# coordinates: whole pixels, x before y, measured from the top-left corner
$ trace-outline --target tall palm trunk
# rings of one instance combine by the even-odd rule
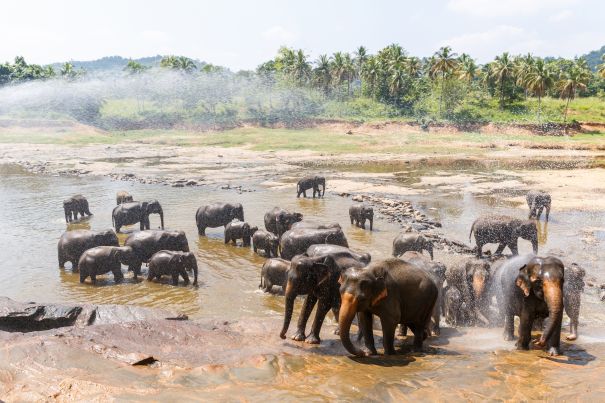
[[[504,103],[504,76],[501,80],[501,86],[500,103],[500,109],[503,109]]]
[[[442,106],[444,90],[445,78],[445,71],[442,71],[442,75],[441,90],[439,106],[439,116],[441,119],[442,115]]]

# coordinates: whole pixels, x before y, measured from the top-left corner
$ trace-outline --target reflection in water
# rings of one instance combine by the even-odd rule
[[[352,201],[328,193],[324,199],[297,199],[293,190],[273,190],[238,194],[231,190],[210,190],[205,187],[179,188],[112,181],[104,178],[66,178],[31,175],[17,168],[0,165],[0,221],[4,225],[0,237],[0,294],[19,300],[127,304],[133,304],[176,310],[195,318],[219,318],[224,321],[245,318],[262,318],[279,322],[283,313],[283,297],[265,294],[259,290],[260,268],[264,260],[249,248],[223,244],[223,227],[207,230],[208,237],[197,236],[194,215],[200,205],[221,201],[242,202],[248,222],[263,228],[263,214],[276,205],[303,213],[306,219],[317,222],[340,222],[352,249],[371,252],[373,260],[390,256],[392,240],[401,229],[378,216],[372,232],[349,225],[348,208]],[[597,380],[605,371],[600,361],[592,362],[593,350],[605,352],[601,344],[587,344],[589,353],[577,346],[568,345],[564,365],[545,359],[542,352],[510,352],[514,344],[501,341],[501,329],[458,329],[449,337],[431,340],[429,353],[371,359],[359,362],[344,356],[317,355],[264,357],[257,365],[175,372],[173,379],[165,383],[165,396],[201,399],[213,399],[256,396],[258,400],[300,397],[320,400],[337,398],[382,400],[450,399],[452,390],[458,391],[455,400],[516,399],[544,399],[565,380],[565,385],[586,384],[587,371],[567,371],[570,365],[586,366]],[[169,281],[147,282],[145,273],[136,283],[129,272],[122,284],[115,284],[112,275],[101,276],[96,286],[79,284],[79,276],[68,270],[58,270],[56,245],[62,231],[77,229],[101,230],[111,227],[111,214],[117,190],[126,190],[141,199],[158,198],[164,207],[166,228],[186,230],[191,250],[198,257],[199,287],[171,286]],[[564,260],[581,262],[590,275],[601,276],[598,266],[605,258],[600,247],[601,237],[589,248],[579,241],[582,225],[605,228],[605,215],[579,212],[554,212],[551,223],[538,222],[541,255],[550,250],[562,250],[567,256]],[[476,198],[466,191],[450,194],[433,194],[411,197],[412,202],[432,218],[441,221],[448,237],[467,243],[470,224],[482,213],[505,214],[522,217],[528,212],[496,202],[496,198]],[[604,337],[587,335],[605,322],[605,314],[595,296],[584,296],[581,318],[580,342],[603,343]],[[87,220],[66,226],[61,203],[65,196],[74,193],[85,194],[95,214]],[[163,376],[148,371],[149,378],[141,378],[140,372],[128,375],[148,386]],[[330,313],[323,328],[328,335],[336,326]],[[119,238],[122,244],[129,233],[138,229],[136,225],[124,228]],[[520,253],[531,252],[531,243],[519,240]],[[436,249],[436,258],[448,262],[449,256]],[[159,228],[159,218],[152,216],[151,228]],[[220,390],[217,386],[230,384],[235,387]],[[281,344],[276,334],[267,337]]]

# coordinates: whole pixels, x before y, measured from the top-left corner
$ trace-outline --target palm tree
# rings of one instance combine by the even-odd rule
[[[186,72],[190,72],[196,69],[197,69],[197,67],[193,60],[183,56],[179,56],[181,57],[178,57],[178,68]]]
[[[129,60],[127,64],[124,68],[124,71],[128,72],[130,74],[139,74],[146,70],[148,68],[140,63],[133,60]]]
[[[301,48],[294,53],[294,58],[291,65],[288,73],[295,81],[299,85],[304,85],[310,77],[311,71],[311,65],[307,60],[307,56]]]
[[[347,82],[347,95],[350,95],[350,91],[351,81],[353,78],[355,70],[353,62],[351,58],[350,54],[341,52],[336,52],[333,57],[332,64],[332,71],[333,77],[337,84],[340,85],[346,80]]]
[[[549,89],[553,86],[555,79],[554,72],[549,64],[545,63],[543,59],[537,59],[531,69],[526,73],[523,81],[527,87],[528,90],[538,97],[538,121],[540,121],[541,115],[541,99]]]
[[[352,81],[355,77],[356,69],[355,70],[355,65],[351,56],[349,53],[345,53],[344,56],[344,65],[343,65],[347,81],[347,95],[350,96],[351,94],[351,85]]]
[[[363,67],[362,76],[366,81],[370,87],[370,93],[372,97],[375,97],[375,91],[376,85],[381,78],[382,70],[380,62],[377,56],[370,56],[366,62]]]
[[[605,54],[603,54],[601,58],[603,62],[603,63],[598,66],[597,73],[603,78],[605,78]]]
[[[500,85],[500,109],[503,109],[504,105],[504,90],[506,82],[513,75],[514,69],[514,64],[510,57],[508,52],[504,52],[501,56],[497,56],[490,66],[491,67],[490,72],[491,77],[495,79]]]
[[[360,97],[362,94],[363,85],[362,76],[362,72],[364,65],[368,60],[368,56],[367,49],[363,46],[359,46],[355,52],[355,59],[354,59],[356,67],[356,75],[360,80]]]
[[[513,74],[516,79],[516,84],[524,89],[524,94],[526,99],[530,90],[527,83],[527,76],[530,71],[535,67],[536,59],[529,53],[524,56],[519,57],[515,58],[514,62]]]
[[[319,56],[315,63],[317,67],[313,70],[314,80],[315,84],[323,90],[324,96],[328,94],[332,79],[331,67],[330,58],[324,54]]]
[[[419,73],[422,68],[422,64],[421,60],[417,57],[409,57],[406,59],[405,66],[405,70],[407,74],[411,77],[417,77]]]
[[[564,123],[566,123],[570,101],[574,99],[579,91],[586,90],[587,84],[591,77],[591,72],[580,63],[577,61],[571,68],[564,72],[561,78],[556,85],[556,89],[560,92],[560,97],[566,99],[566,102],[564,116]]]
[[[459,65],[457,74],[459,79],[468,83],[469,84],[476,78],[478,73],[478,69],[476,64],[474,60],[467,54],[463,53],[459,58]]]
[[[446,76],[455,71],[458,65],[457,55],[453,53],[451,47],[446,46],[441,48],[436,53],[435,51],[433,62],[430,68],[430,75],[434,78],[440,76],[441,80],[441,91],[439,103],[439,116],[441,116],[442,110],[443,95],[445,88],[445,80]]]

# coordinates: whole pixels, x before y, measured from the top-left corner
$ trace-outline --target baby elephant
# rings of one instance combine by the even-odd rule
[[[238,239],[243,239],[243,246],[249,247],[251,243],[251,238],[254,233],[258,230],[258,226],[251,227],[247,222],[235,221],[227,224],[225,228],[224,233],[225,244],[226,244],[232,241],[235,245]]]
[[[275,235],[267,231],[262,230],[258,230],[254,232],[252,239],[253,241],[253,248],[255,253],[258,253],[259,249],[264,251],[265,256],[270,257],[277,257],[278,255],[279,238]]]
[[[134,201],[133,200],[133,196],[127,192],[125,191],[118,191],[116,195],[116,204],[119,205],[123,203],[130,202]]]
[[[172,278],[172,284],[176,286],[178,283],[179,274],[182,278],[187,286],[190,281],[186,270],[193,270],[194,277],[193,286],[197,285],[198,281],[198,267],[196,258],[194,254],[190,252],[173,251],[165,250],[161,250],[152,255],[149,262],[148,276],[147,280],[151,281],[155,278],[159,279],[164,275],[170,275]]]
[[[87,200],[83,195],[78,194],[71,197],[63,201],[63,205],[66,223],[69,223],[78,219],[78,213],[83,219],[85,215],[86,216],[91,216],[92,214],[89,209],[89,205]]]
[[[121,264],[128,265],[134,257],[133,249],[128,246],[123,247],[109,246],[100,246],[86,250],[81,256],[78,264],[80,272],[80,283],[84,283],[86,278],[90,277],[93,284],[96,284],[96,276],[111,272],[113,273],[115,282],[121,282],[124,277],[121,270]]]
[[[349,207],[349,213],[351,224],[354,224],[360,228],[365,229],[366,220],[369,220],[370,227],[370,231],[374,230],[373,229],[373,208],[364,204],[355,204]]]
[[[532,190],[527,193],[526,198],[527,203],[530,211],[528,219],[535,218],[539,220],[543,210],[545,209],[545,218],[547,222],[549,219],[549,215],[551,207],[551,195],[545,192],[538,190]]]
[[[446,291],[444,297],[444,314],[446,323],[454,327],[468,324],[467,311],[466,303],[463,300],[461,292],[454,286],[449,286]]]
[[[281,287],[280,291],[283,293],[283,291],[287,278],[287,273],[290,267],[290,261],[279,258],[275,258],[271,259],[267,259],[262,268],[261,273],[261,278],[259,287],[265,292],[271,293],[274,285]]]
[[[427,250],[429,253],[432,260],[433,258],[433,243],[422,235],[417,233],[400,233],[393,241],[393,250],[392,254],[394,257],[398,257],[409,251],[414,251],[422,253],[423,250]]]

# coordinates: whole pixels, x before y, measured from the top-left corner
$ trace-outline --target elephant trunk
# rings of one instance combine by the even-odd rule
[[[370,217],[369,220],[370,227],[370,231],[374,230],[373,229],[373,217]]]
[[[197,286],[198,282],[198,268],[197,261],[194,257],[192,264],[192,267],[194,275],[194,279],[193,284],[195,286]]]
[[[292,316],[295,297],[296,299],[296,294],[292,280],[288,279],[286,284],[285,293],[285,307],[284,320],[282,329],[280,333],[280,338],[285,339],[286,335]]]
[[[544,298],[547,304],[549,312],[549,317],[548,324],[540,339],[540,343],[543,344],[552,337],[556,330],[561,328],[563,309],[563,301],[562,288],[559,282],[550,280],[551,281],[545,281],[543,285]]]
[[[160,207],[158,212],[160,217],[161,223],[161,228],[163,231],[164,227],[164,220],[163,209]]]
[[[324,197],[325,193],[325,190],[326,186],[324,181],[322,184],[322,195],[320,196]]]
[[[342,294],[342,300],[339,315],[339,320],[340,338],[343,345],[348,352],[357,356],[365,356],[364,352],[360,349],[354,346],[350,338],[350,328],[353,320],[357,312],[357,298],[352,294],[346,292]]]

